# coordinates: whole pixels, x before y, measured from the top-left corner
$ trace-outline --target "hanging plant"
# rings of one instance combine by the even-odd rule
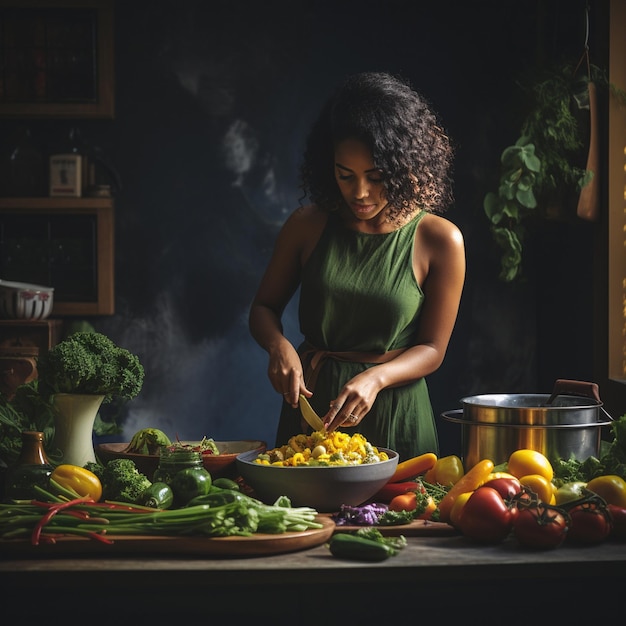
[[[607,86],[608,81],[604,73],[595,66],[588,64],[588,74],[577,73],[577,68],[567,65],[542,75],[529,88],[529,108],[520,130],[520,135],[515,144],[504,149],[501,155],[501,166],[498,190],[488,192],[484,199],[483,208],[489,220],[492,234],[497,245],[502,249],[500,279],[509,282],[521,276],[523,243],[527,233],[527,224],[530,218],[549,217],[565,198],[576,197],[595,175],[587,169],[580,156],[588,141],[586,126],[579,121],[585,114],[589,117],[590,85]]]

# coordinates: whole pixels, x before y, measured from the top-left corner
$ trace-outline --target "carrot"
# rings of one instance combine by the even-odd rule
[[[422,487],[415,481],[404,481],[406,482],[388,483],[386,484],[370,499],[375,502],[388,503],[395,497],[411,491],[416,491]]]
[[[417,494],[413,491],[398,495],[393,498],[389,504],[389,510],[394,511],[414,511],[417,506]]]
[[[403,461],[398,464],[394,473],[388,482],[393,483],[406,481],[416,477],[426,472],[434,466],[438,458],[436,454],[429,452]]]
[[[440,520],[446,523],[450,521],[450,513],[456,499],[460,494],[473,491],[479,487],[485,480],[488,475],[493,471],[494,465],[493,461],[487,459],[483,459],[477,463],[454,484],[439,503]]]

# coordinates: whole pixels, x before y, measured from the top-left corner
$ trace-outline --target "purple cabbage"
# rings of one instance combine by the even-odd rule
[[[362,506],[356,506],[342,505],[339,511],[332,516],[333,521],[338,525],[374,526],[378,524],[379,517],[388,511],[388,505],[381,503],[370,503]]]

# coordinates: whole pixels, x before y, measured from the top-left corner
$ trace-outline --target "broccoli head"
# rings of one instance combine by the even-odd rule
[[[37,367],[40,393],[46,397],[59,393],[68,393],[104,395],[104,403],[112,402],[113,396],[128,401],[138,395],[142,388],[145,372],[137,356],[118,346],[108,336],[95,332],[81,331],[73,334],[53,347],[38,358]]]
[[[88,463],[85,467],[97,475],[103,486],[103,499],[134,504],[138,502],[143,494],[153,483],[143,474],[139,472],[134,462],[130,459],[119,458],[110,460],[106,464]]]

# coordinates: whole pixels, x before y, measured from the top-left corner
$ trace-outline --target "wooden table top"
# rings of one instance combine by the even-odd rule
[[[76,611],[86,602],[85,611],[100,593],[120,606],[132,606],[138,593],[151,598],[171,598],[174,605],[162,608],[163,615],[176,616],[173,606],[197,606],[198,616],[205,615],[197,601],[218,596],[226,602],[212,608],[214,617],[224,614],[258,618],[260,607],[300,613],[330,595],[325,601],[326,608],[349,595],[352,607],[356,601],[377,617],[406,616],[406,605],[401,612],[398,597],[421,606],[421,617],[439,618],[443,606],[448,617],[467,615],[467,605],[487,601],[494,610],[510,612],[514,603],[515,611],[535,610],[549,599],[558,606],[562,618],[596,620],[617,610],[623,610],[626,579],[626,544],[609,541],[589,547],[565,545],[551,551],[534,551],[521,548],[512,540],[493,546],[478,545],[459,535],[407,536],[408,545],[396,556],[379,563],[347,561],[334,558],[324,544],[282,554],[250,556],[213,556],[186,554],[153,554],[147,551],[134,554],[69,555],[40,558],[36,556],[20,557],[0,553],[0,601],[4,611],[18,609],[3,599],[34,591],[41,601],[42,615],[70,592]]]

